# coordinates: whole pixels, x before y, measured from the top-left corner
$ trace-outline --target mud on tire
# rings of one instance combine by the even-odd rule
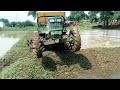
[[[39,32],[38,31],[34,31],[33,34],[32,38],[28,41],[29,44],[28,45],[30,49],[30,52],[35,53],[37,57],[37,58],[41,58],[42,56],[42,41],[40,35],[39,37]]]
[[[65,43],[65,48],[66,48],[70,50],[75,52],[80,50],[81,46],[81,39],[80,34],[77,28],[74,27],[72,30],[70,30],[69,34],[65,37],[72,37],[76,40],[75,41],[74,43],[68,42]]]

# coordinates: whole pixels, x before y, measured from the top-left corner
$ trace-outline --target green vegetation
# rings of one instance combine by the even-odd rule
[[[11,22],[7,19],[1,18],[0,21],[1,22],[5,23],[4,24],[4,26],[9,27],[19,27],[19,28],[31,26],[35,26],[35,23],[28,20],[24,22]]]
[[[91,24],[90,22],[84,21],[86,22],[79,22],[80,25],[75,27],[79,28],[77,29],[81,31],[82,30],[95,30],[93,29],[97,30],[95,29],[99,30],[103,28],[96,26],[96,24]],[[70,27],[67,27],[67,30],[70,30]]]
[[[87,20],[89,18],[87,14],[83,11],[71,11],[71,12],[70,16],[66,17],[70,20],[75,21]]]
[[[92,23],[96,23],[96,22],[100,23],[104,23],[103,24],[105,27],[109,25],[110,22],[114,22],[117,21],[117,25],[120,19],[120,11],[89,11],[89,13],[87,14],[83,11],[70,11],[70,16],[69,16],[66,18],[72,21],[77,21],[82,22],[82,20],[88,20]],[[28,16],[31,15],[34,17],[35,20],[36,16],[36,11],[29,11],[28,14]],[[100,14],[99,15],[99,16],[96,15]]]
[[[0,78],[5,79],[49,79],[58,78],[56,79],[64,78],[62,79],[71,78],[109,78],[116,69],[119,68],[120,61],[120,48],[101,48],[87,49],[83,49],[78,52],[74,53],[69,51],[53,50],[45,51],[43,54],[43,60],[39,59],[38,60],[34,54],[29,52],[29,48],[27,45],[27,40],[31,37],[33,29],[29,28],[29,29],[25,31],[23,29],[22,31],[18,30],[19,33],[22,34],[25,32],[23,36],[18,43],[17,43],[12,47],[10,51],[8,51],[3,60],[0,60]],[[4,31],[4,33],[7,32],[9,32],[7,31]],[[15,32],[13,31],[9,31],[10,32]],[[16,34],[18,33],[13,33]]]
[[[89,22],[80,22],[80,24],[79,22],[80,26],[77,26],[79,30],[92,30],[93,28],[92,29],[93,26],[94,25]],[[98,27],[98,29],[99,29],[99,28]]]
[[[35,30],[37,28],[35,27],[25,27],[21,28],[17,27],[3,27],[1,31],[22,31]]]
[[[50,79],[48,78],[52,78],[54,77],[54,73],[47,71],[44,69],[43,68],[39,63],[37,60],[35,60],[34,56],[31,56],[32,58],[27,57],[29,58],[21,58],[15,61],[14,63],[10,64],[10,66],[8,66],[5,68],[3,70],[0,75],[1,78],[14,79],[36,79],[40,78],[42,79],[46,78]]]
[[[52,78],[53,75],[52,74],[50,75],[49,74],[50,72],[48,72],[41,68],[42,67],[39,62],[40,61],[36,60],[38,58],[35,58],[35,56],[29,52],[29,47],[27,45],[27,40],[31,37],[32,31],[34,29],[30,29],[26,31],[22,31],[20,32],[24,32],[24,37],[21,38],[19,42],[12,47],[10,51],[6,52],[8,53],[4,56],[4,59],[0,60],[0,78],[26,78],[26,74],[27,76],[27,72],[24,71],[28,71],[29,72],[28,75],[27,79],[28,78],[44,78],[47,73],[48,75],[49,76],[47,77],[46,78],[51,78]],[[33,74],[36,73],[37,73],[38,71],[38,75]],[[8,33],[8,31],[6,31],[4,32],[7,32]],[[11,32],[13,31],[10,31],[9,32]],[[17,67],[19,68],[16,68]],[[43,72],[45,73],[42,73]],[[50,77],[49,77],[50,76],[52,76]]]
[[[29,21],[21,22],[16,22],[6,23],[5,25],[9,27],[21,27],[19,28],[30,26],[35,26],[35,23],[32,22],[28,20]]]
[[[119,24],[120,18],[120,11],[89,11],[89,13],[87,14],[84,13],[84,11],[71,11],[71,13],[69,17],[67,17],[69,20],[83,22],[83,20],[88,20],[92,23],[97,23],[98,26],[99,24],[103,27],[101,28],[106,28],[110,29],[113,28],[117,28],[115,26],[119,27],[120,23]],[[110,27],[113,26],[115,27]]]
[[[36,16],[36,12],[38,11],[29,11],[28,14],[28,16],[32,15],[34,18],[35,20]]]
[[[20,37],[21,38],[20,41],[17,44],[13,46],[13,48],[11,48],[11,50],[7,52],[7,54],[5,55],[5,58],[3,60],[0,60],[1,64],[5,62],[9,62],[9,60],[11,61],[17,59],[15,57],[17,55],[17,58],[19,58],[19,56],[21,56],[22,53],[20,53],[26,51],[26,48],[27,46],[26,46],[26,43],[27,41],[22,39],[25,38],[25,35],[28,34],[27,32],[29,32],[29,31],[21,31],[19,30],[19,31],[2,31],[1,34],[5,34],[5,36],[13,36],[13,37]],[[28,30],[31,30],[31,29],[28,29]],[[9,59],[6,59],[6,58],[9,58]],[[11,57],[11,59],[9,57]],[[21,44],[21,43],[23,43]],[[11,53],[11,52],[13,52]],[[11,59],[13,59],[11,60]],[[24,37],[23,37],[24,36]],[[26,46],[26,47],[25,46]],[[14,58],[13,58],[14,57]],[[8,61],[7,61],[8,60]],[[1,61],[2,61],[2,62]]]
[[[15,37],[20,37],[20,38],[25,35],[27,31],[31,30],[35,30],[35,27],[26,27],[22,28],[16,27],[3,27],[0,32],[0,35],[4,34],[5,36],[12,37],[10,36]]]

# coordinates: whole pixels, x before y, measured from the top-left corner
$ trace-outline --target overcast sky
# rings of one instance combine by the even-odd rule
[[[28,15],[28,11],[0,11],[0,18],[4,18],[9,20],[10,22],[15,21],[24,21],[29,20],[35,22],[37,21],[35,20],[34,19],[32,16],[26,16]],[[70,15],[70,11],[66,11],[66,16],[69,16]],[[86,12],[87,14],[87,11]]]

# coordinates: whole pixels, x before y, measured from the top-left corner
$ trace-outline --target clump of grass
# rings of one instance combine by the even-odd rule
[[[33,58],[18,58],[20,59],[16,60],[17,61],[11,64],[5,68],[3,70],[0,75],[0,78],[3,79],[53,79],[55,74],[54,73],[54,72],[47,71],[39,64],[41,63],[37,63],[39,62]]]

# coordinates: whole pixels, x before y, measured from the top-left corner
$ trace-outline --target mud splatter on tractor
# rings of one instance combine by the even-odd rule
[[[37,26],[38,24],[37,30],[33,32],[33,36],[32,37],[28,42],[28,46],[30,47],[30,51],[36,53],[37,57],[40,58],[42,57],[42,53],[45,48],[45,46],[52,45],[57,43],[58,44],[63,44],[64,48],[68,49],[75,52],[80,50],[81,46],[81,40],[80,35],[78,29],[74,27],[76,25],[72,25],[71,30],[66,30],[65,16],[65,12],[37,12]]]

